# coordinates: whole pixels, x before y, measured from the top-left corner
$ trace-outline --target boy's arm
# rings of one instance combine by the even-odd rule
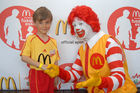
[[[58,61],[57,61],[53,64],[58,65]]]
[[[35,61],[29,57],[27,56],[22,55],[21,58],[22,61],[26,63],[39,68],[41,64],[40,63]],[[42,64],[41,69],[45,70],[47,66],[48,65],[43,65]]]

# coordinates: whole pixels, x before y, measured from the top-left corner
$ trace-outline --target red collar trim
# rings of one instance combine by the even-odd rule
[[[50,39],[49,35],[48,37],[48,40],[47,41],[43,41],[37,34],[35,34],[44,44],[48,43]]]

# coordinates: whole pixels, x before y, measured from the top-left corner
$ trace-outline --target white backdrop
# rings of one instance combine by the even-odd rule
[[[91,7],[98,15],[101,25],[101,30],[102,30],[106,33],[116,36],[115,33],[115,28],[116,26],[116,29],[118,24],[120,29],[121,27],[120,33],[122,29],[123,39],[121,36],[120,40],[124,40],[124,45],[123,45],[125,50],[128,63],[129,72],[132,79],[137,86],[138,88],[140,85],[140,69],[139,71],[140,65],[139,61],[140,59],[140,45],[139,47],[140,38],[138,38],[140,31],[140,7],[139,5],[140,1],[138,0],[11,0],[1,0],[0,3],[0,85],[1,83],[0,89],[8,89],[8,85],[4,81],[8,82],[8,78],[11,79],[9,86],[10,86],[9,89],[29,89],[28,82],[28,72],[29,68],[27,67],[25,63],[21,62],[20,56],[19,55],[23,44],[25,39],[28,32],[26,31],[32,31],[33,28],[34,30],[33,24],[32,26],[31,16],[34,10],[41,6],[45,6],[50,9],[53,15],[53,21],[51,29],[49,33],[51,37],[55,38],[57,40],[59,53],[61,58],[59,62],[60,67],[65,67],[66,71],[68,68],[69,70],[71,65],[74,61],[76,57],[77,51],[81,43],[81,42],[77,40],[72,36],[70,34],[69,30],[70,30],[69,26],[66,27],[62,25],[63,21],[66,22],[68,15],[72,8],[78,5],[86,5]],[[5,37],[4,31],[4,27],[9,29],[11,25],[11,35],[18,39],[11,43],[7,41],[12,39],[9,37]],[[73,84],[63,84],[59,81],[58,89],[74,89]],[[118,22],[119,18],[124,16],[123,13],[124,10],[126,10],[130,13],[129,15],[129,19],[125,18],[126,20],[121,19],[121,22]],[[16,17],[12,18],[12,15],[16,14],[16,13],[20,16]],[[12,84],[12,79],[14,81],[16,86],[14,88]],[[18,10],[18,11],[13,14],[11,13],[14,9]],[[23,14],[23,10],[30,11]],[[22,34],[18,34],[19,29],[21,30]],[[128,48],[127,48],[125,43],[129,44]],[[62,20],[60,24],[59,26],[58,24],[60,20]],[[22,36],[23,38],[21,39],[17,36]],[[128,20],[129,23],[125,25],[125,24]],[[19,41],[18,45],[14,44]],[[55,34],[58,30],[59,34]],[[28,29],[29,26],[31,26],[31,29]],[[8,33],[10,33],[10,30],[7,30]],[[63,31],[66,31],[66,34],[63,33]],[[18,23],[19,21],[19,24],[15,24],[13,23]],[[129,34],[128,30],[130,30]],[[126,38],[128,39],[126,42]],[[12,19],[9,18],[11,17]]]

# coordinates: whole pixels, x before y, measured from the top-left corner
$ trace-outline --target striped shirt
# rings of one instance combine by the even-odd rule
[[[107,40],[106,49],[106,54],[105,52],[106,59],[108,63],[108,65],[110,69],[111,75],[107,77],[103,77],[102,80],[102,82],[100,86],[99,87],[104,89],[105,91],[107,90],[109,92],[117,89],[122,86],[123,86],[123,85],[125,81],[125,74],[123,66],[122,51],[121,47],[120,46],[114,39],[110,38]],[[64,71],[64,70],[60,68],[60,75],[59,75],[61,79],[62,79],[66,82],[74,82],[78,80],[83,74],[83,69],[80,58],[79,53],[78,51],[77,57],[75,61],[72,66],[71,70],[67,71]]]

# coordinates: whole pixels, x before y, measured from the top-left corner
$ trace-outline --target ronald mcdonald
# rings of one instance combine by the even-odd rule
[[[81,88],[86,87],[88,92],[89,93],[136,93],[137,89],[135,85],[131,79],[128,73],[127,63],[124,52],[118,40],[116,39],[112,36],[106,34],[102,31],[100,30],[100,26],[98,17],[96,13],[89,7],[84,5],[80,6],[77,6],[73,8],[68,17],[68,24],[70,25],[71,29],[71,34],[74,35],[79,39],[83,40],[84,42],[80,47],[78,51],[76,60],[75,61],[72,66],[71,70],[67,71],[53,64],[49,64],[47,68],[44,72],[48,74],[50,77],[54,77],[58,76],[66,82],[74,82],[78,80],[84,74],[86,81],[83,81],[76,84],[76,88]]]

